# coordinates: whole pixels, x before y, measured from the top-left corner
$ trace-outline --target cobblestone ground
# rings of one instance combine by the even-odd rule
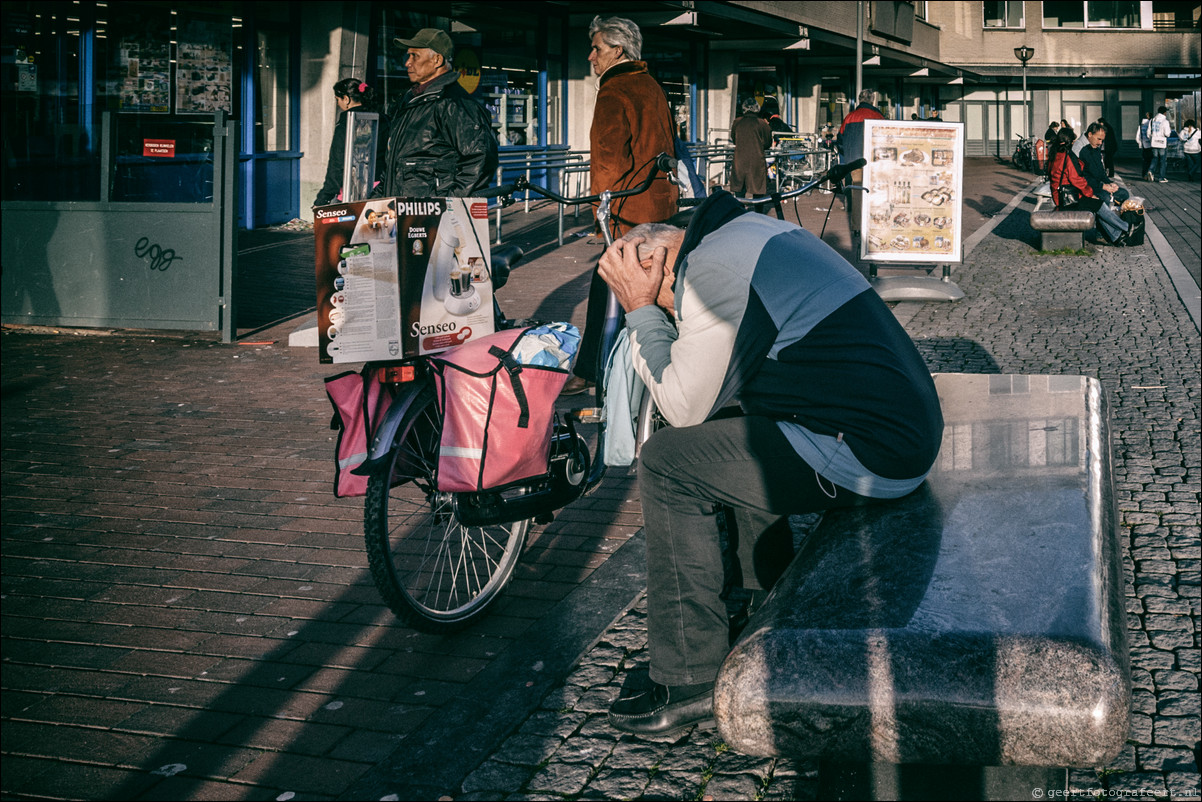
[[[979,246],[955,278],[967,297],[956,304],[927,303],[903,321],[932,369],[940,372],[1083,374],[1100,378],[1111,398],[1115,481],[1124,551],[1134,689],[1132,733],[1125,749],[1111,765],[1069,773],[1074,798],[1123,797],[1198,798],[1200,545],[1199,338],[1152,249],[1091,246],[1091,256],[1042,256],[1036,253],[1027,220],[1030,205],[1022,205]],[[645,607],[641,600],[614,625],[498,751],[465,779],[457,799],[555,800],[600,799],[815,799],[817,766],[812,762],[747,757],[731,752],[715,731],[692,730],[674,738],[646,739],[621,735],[607,726],[604,715],[630,669],[645,666]]]

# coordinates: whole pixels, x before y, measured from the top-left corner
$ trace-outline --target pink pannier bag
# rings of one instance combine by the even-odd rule
[[[383,418],[393,400],[393,394],[380,382],[380,369],[368,363],[360,373],[348,372],[325,379],[326,392],[335,410],[329,427],[339,431],[336,447],[334,493],[336,497],[364,496],[367,492],[368,476],[352,474],[352,470],[360,466],[367,459],[370,440],[376,427]]]
[[[443,419],[437,480],[438,489],[445,492],[469,492],[499,488],[548,474],[555,401],[570,375],[567,370],[519,364],[511,352],[527,329],[508,329],[469,342],[432,358],[439,407]]]

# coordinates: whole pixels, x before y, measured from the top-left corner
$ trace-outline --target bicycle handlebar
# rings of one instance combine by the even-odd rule
[[[577,205],[601,201],[601,194],[569,198],[558,194],[544,187],[532,183],[523,176],[510,183],[501,185],[475,193],[476,196],[485,198],[510,196],[516,192],[527,190],[546,198],[565,205]],[[627,197],[646,191],[660,172],[670,177],[675,173],[677,161],[665,153],[661,153],[656,158],[651,170],[645,180],[637,186],[629,189],[610,191],[608,196],[612,199]]]
[[[810,191],[824,182],[840,183],[853,172],[862,168],[867,164],[866,159],[860,158],[846,164],[836,165],[808,183],[796,189],[783,193],[747,199],[739,198],[740,202],[745,205],[756,206],[794,198]]]

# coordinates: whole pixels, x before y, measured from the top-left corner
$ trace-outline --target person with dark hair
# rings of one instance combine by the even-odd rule
[[[1124,201],[1128,195],[1127,191],[1111,183],[1099,183],[1098,173],[1105,175],[1098,156],[1089,153],[1097,150],[1105,136],[1104,129],[1095,122],[1086,132],[1089,143],[1082,151],[1083,155],[1098,162],[1090,169],[1073,152],[1074,137],[1072,130],[1061,130],[1053,146],[1049,176],[1053,199],[1058,209],[1075,208],[1094,212],[1097,226],[1112,244],[1119,245],[1125,243],[1131,232],[1131,226],[1119,216],[1110,200],[1111,194],[1118,190]]]
[[[389,136],[383,190],[384,196],[429,197],[468,197],[491,184],[495,177],[498,160],[498,144],[489,113],[458,83],[459,73],[452,70],[453,43],[449,35],[440,29],[421,29],[412,39],[397,38],[394,43],[407,49],[405,64],[408,77],[412,84],[395,107]]]
[[[1054,142],[1056,141],[1060,127],[1060,123],[1054,120],[1050,122],[1049,126],[1044,135],[1044,140],[1050,151]]]
[[[332,203],[341,196],[347,134],[347,113],[352,110],[367,112],[377,112],[374,90],[366,83],[356,78],[347,78],[334,83],[333,90],[339,113],[331,143],[325,179],[313,203],[314,207]],[[376,168],[377,173],[382,169],[387,137],[387,126],[382,119],[377,146]]]
[[[770,128],[773,133],[792,133],[793,129],[788,124],[784,122],[780,115],[780,107],[779,102],[774,95],[766,95],[760,110],[760,116],[768,123]]]
[[[1101,125],[1105,131],[1106,137],[1103,143],[1102,149],[1107,177],[1113,178],[1115,170],[1115,158],[1119,145],[1119,141],[1117,133],[1105,118],[1098,118],[1097,123]]]
[[[731,135],[734,146],[734,158],[730,191],[737,197],[744,197],[748,192],[754,197],[767,194],[767,166],[764,153],[772,144],[771,128],[767,122],[760,117],[760,107],[754,98],[746,98],[742,104],[742,115],[732,124]]]

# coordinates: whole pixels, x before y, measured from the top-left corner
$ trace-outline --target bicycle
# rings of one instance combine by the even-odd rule
[[[1032,172],[1034,168],[1034,147],[1030,138],[1015,134],[1018,139],[1012,159],[1013,166],[1025,172]]]
[[[385,374],[396,396],[375,434],[362,470],[370,473],[365,504],[365,540],[372,577],[381,595],[398,618],[421,631],[441,633],[462,629],[480,618],[504,590],[521,554],[531,522],[548,523],[555,512],[590,491],[603,477],[604,420],[601,411],[605,390],[603,376],[595,383],[596,407],[569,411],[554,423],[547,475],[535,481],[499,491],[452,493],[438,491],[436,480],[441,424],[428,355],[387,364]],[[634,188],[574,198],[565,197],[521,178],[479,194],[509,206],[515,193],[526,190],[565,205],[598,204],[597,216],[607,248],[614,242],[609,223],[611,201],[646,191],[659,174],[674,175],[675,160],[662,153],[642,184]],[[523,254],[520,249],[510,245],[492,253],[493,289],[500,289]],[[608,354],[618,336],[621,309],[611,291],[601,341],[601,353]],[[576,426],[597,423],[596,450],[592,453]],[[494,320],[498,330],[526,324],[506,319],[494,297]]]

